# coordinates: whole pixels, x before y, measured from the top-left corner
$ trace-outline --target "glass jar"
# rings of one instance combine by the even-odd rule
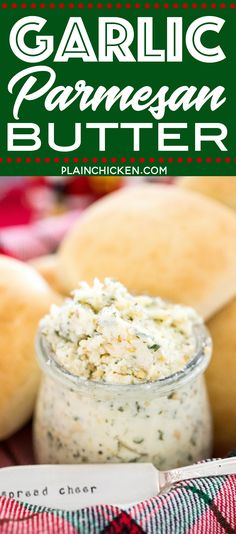
[[[195,355],[184,369],[168,377],[154,382],[126,385],[116,385],[85,380],[71,374],[56,363],[43,338],[39,333],[37,340],[37,351],[39,363],[45,373],[37,401],[34,425],[34,438],[37,461],[41,463],[151,462],[160,469],[167,469],[189,464],[207,457],[211,454],[212,431],[211,419],[203,374],[211,355],[211,340],[204,326],[197,326],[195,330],[196,348]]]

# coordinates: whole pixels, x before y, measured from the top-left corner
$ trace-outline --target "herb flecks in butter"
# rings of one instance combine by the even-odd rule
[[[64,369],[81,378],[110,383],[119,383],[128,384],[154,381],[173,374],[186,366],[195,353],[195,337],[193,333],[194,325],[201,323],[201,319],[192,308],[180,305],[168,303],[159,298],[146,296],[132,296],[125,287],[117,281],[108,278],[101,282],[96,279],[91,287],[84,281],[72,294],[61,307],[53,305],[50,312],[41,322],[42,334],[46,339],[55,359]]]

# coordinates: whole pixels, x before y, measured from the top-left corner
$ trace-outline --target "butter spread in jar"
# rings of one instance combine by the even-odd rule
[[[111,279],[106,279],[103,283],[96,280],[91,288],[84,282],[61,307],[53,306],[50,313],[41,322],[37,345],[39,361],[45,373],[38,400],[35,419],[35,447],[39,462],[47,463],[152,461],[157,467],[168,468],[183,465],[202,458],[210,454],[211,440],[211,421],[204,381],[202,374],[210,358],[211,343],[201,319],[192,308],[166,302],[159,298],[131,295],[123,285]]]

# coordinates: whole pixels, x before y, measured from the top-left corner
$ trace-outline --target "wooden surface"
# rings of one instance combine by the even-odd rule
[[[25,427],[13,436],[7,440],[0,442],[0,467],[5,467],[15,465],[23,465],[36,463],[34,461],[33,449],[32,444],[32,428],[30,423]]]

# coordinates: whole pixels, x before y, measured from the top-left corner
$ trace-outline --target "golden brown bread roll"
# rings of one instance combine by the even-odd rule
[[[213,411],[214,427],[214,446],[216,455],[220,456],[225,454],[236,447],[236,299],[234,299],[228,304],[209,321],[207,325],[213,338],[213,357],[206,375],[211,405]]]
[[[106,276],[115,277],[126,285],[130,291],[158,295],[171,300],[192,305],[206,318],[212,315],[236,294],[236,246],[236,217],[232,211],[205,197],[174,186],[148,184],[128,188],[112,194],[92,205],[68,234],[62,243],[58,253],[58,274],[61,284],[67,293],[78,285],[79,280],[91,281],[96,276],[102,279]]]
[[[60,285],[58,281],[57,274],[57,254],[52,254],[38,257],[30,261],[29,263],[46,281],[51,288],[59,294],[63,294],[63,290]]]
[[[34,344],[37,327],[39,320],[48,310],[52,302],[58,301],[58,296],[52,292],[47,284],[33,268],[16,260],[0,256],[0,378],[0,439],[5,439],[22,426],[31,415],[39,382],[40,372],[35,357]]]
[[[236,446],[236,299],[234,299],[208,321],[208,327],[213,338],[213,357],[206,375],[214,422],[214,446],[216,455],[220,456],[225,454]],[[178,179],[178,185],[201,193],[210,196],[236,210],[236,177],[183,177]]]
[[[184,188],[198,192],[215,199],[225,204],[232,209],[236,210],[236,177],[230,176],[231,177],[224,176],[226,177],[219,176],[213,177],[209,176],[205,177],[180,177],[178,180],[178,185]]]

